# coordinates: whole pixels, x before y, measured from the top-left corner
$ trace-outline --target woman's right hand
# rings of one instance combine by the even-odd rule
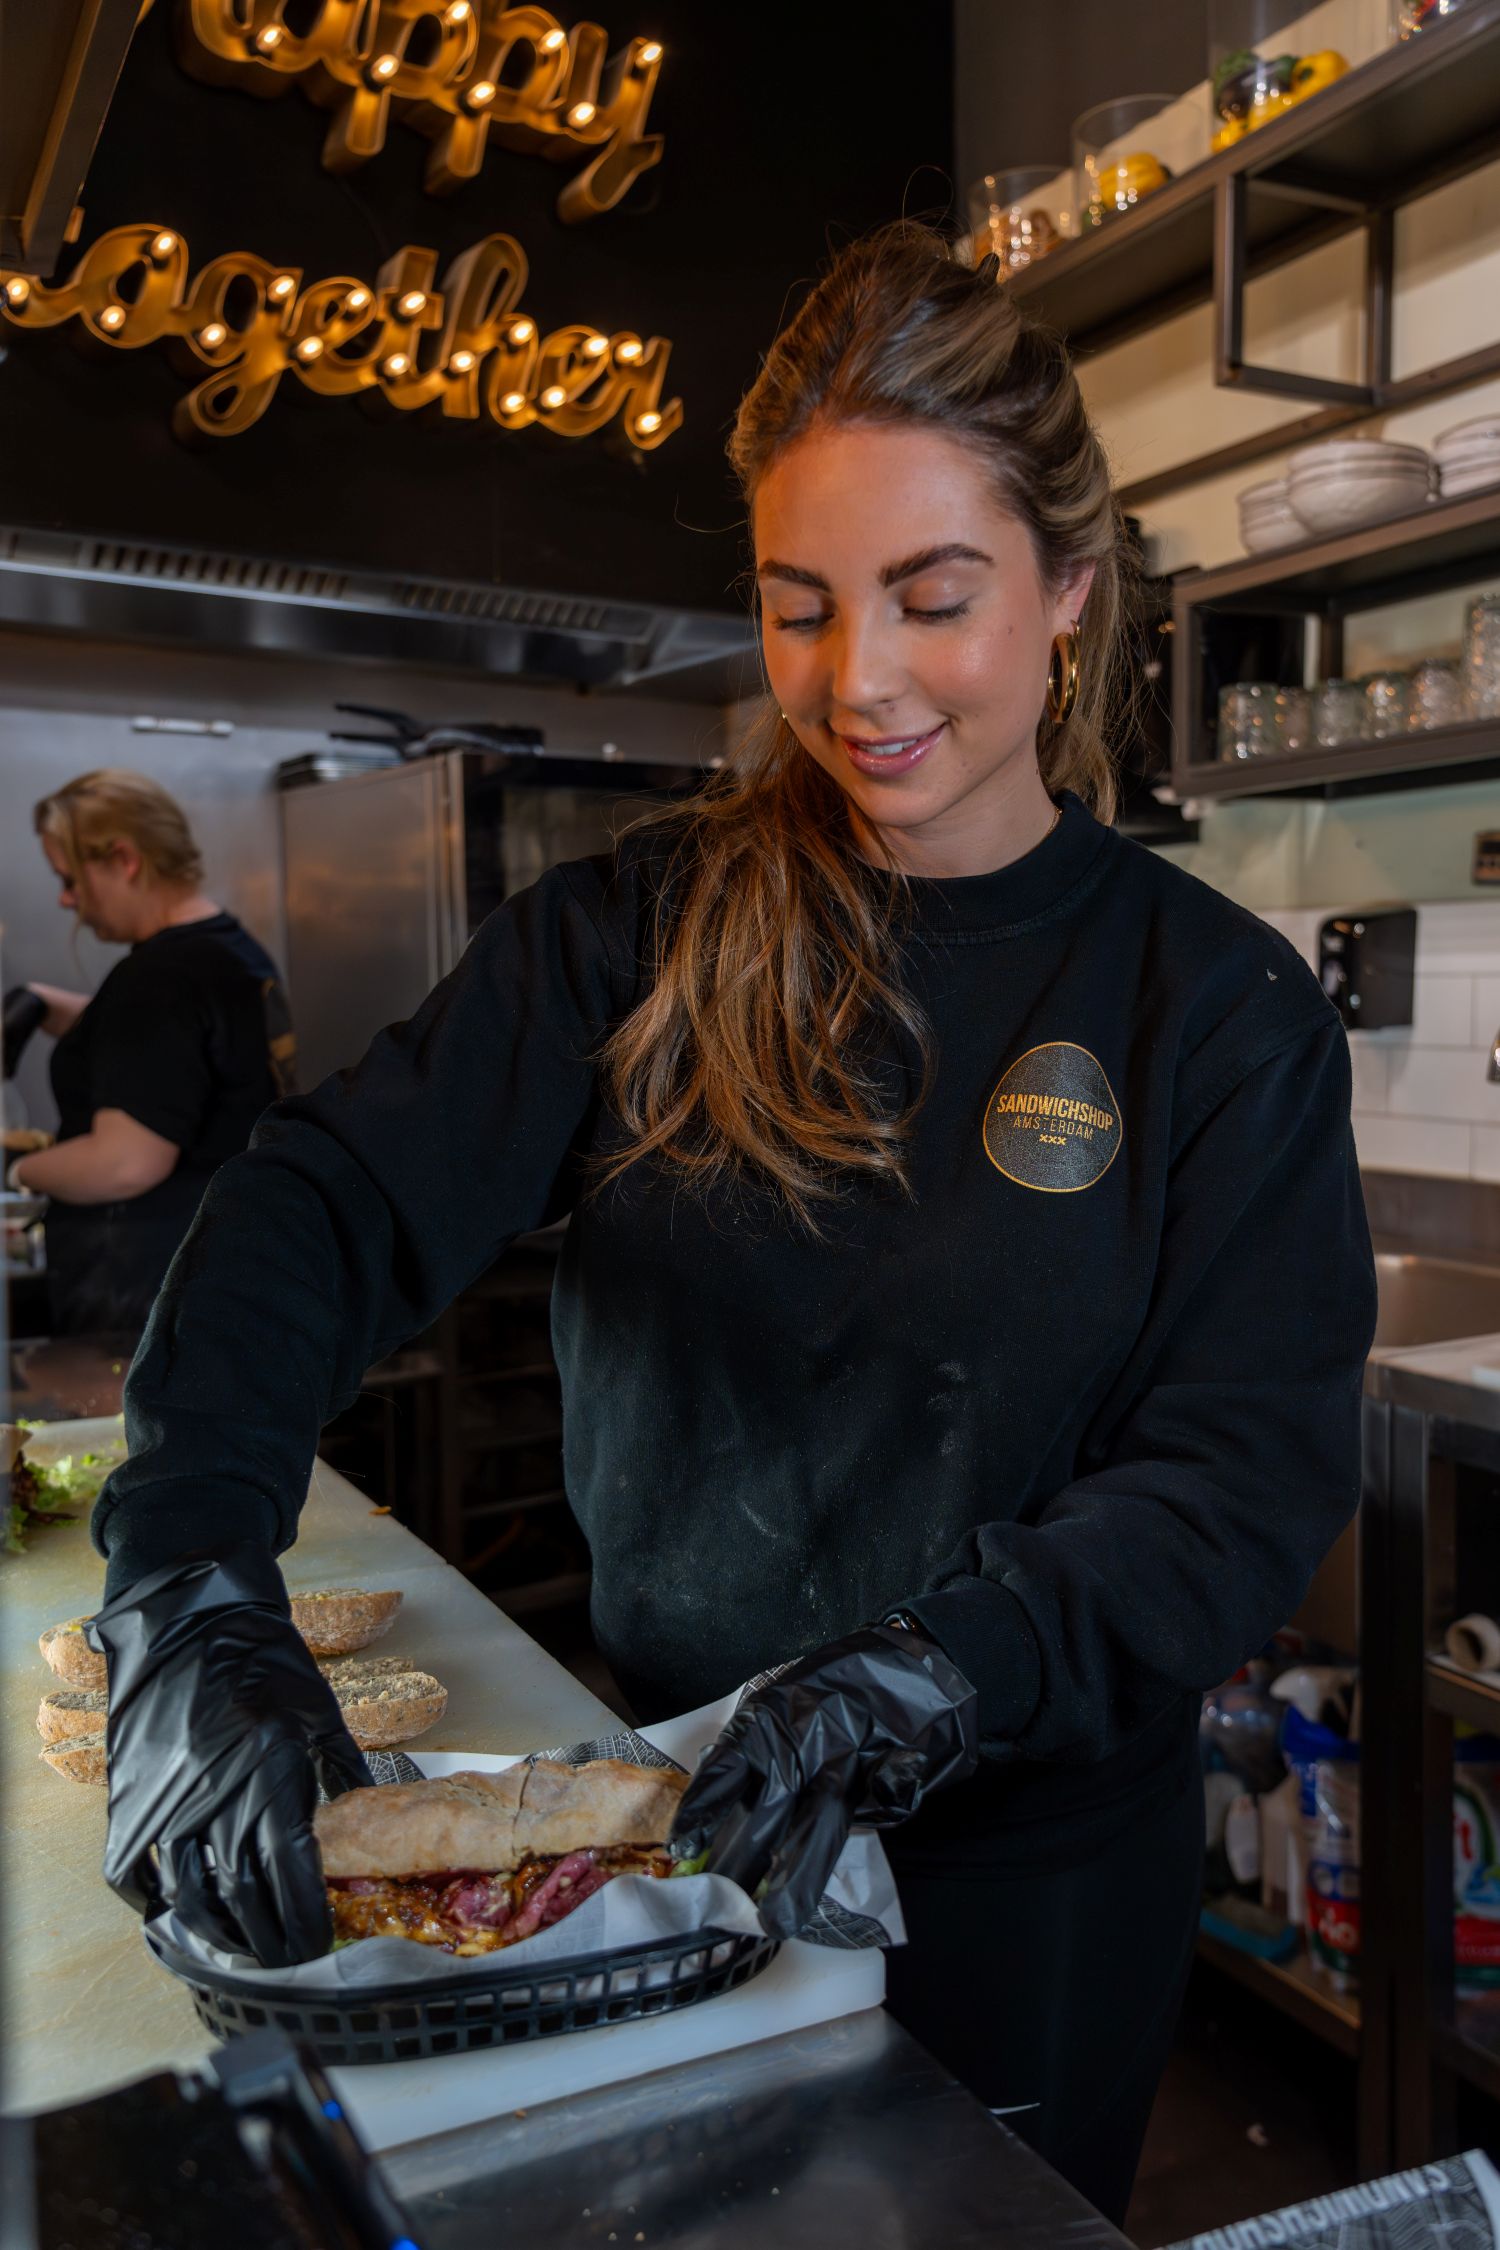
[[[332,1929],[312,1822],[319,1781],[330,1796],[369,1782],[368,1767],[342,1722],[335,1695],[293,1625],[281,1572],[264,1548],[242,1546],[193,1554],[136,1582],[92,1618],[87,1637],[106,1657],[109,1677],[109,1820],[104,1873],[118,1894],[148,1918],[170,1909],[206,1943],[274,1968],[313,1958],[329,1950]]]

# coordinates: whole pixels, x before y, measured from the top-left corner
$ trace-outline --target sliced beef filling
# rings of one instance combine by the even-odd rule
[[[336,1941],[387,1935],[409,1938],[460,1956],[478,1955],[515,1943],[559,1921],[618,1874],[668,1877],[674,1864],[663,1847],[625,1845],[532,1859],[508,1875],[450,1871],[405,1878],[332,1878],[327,1885]]]

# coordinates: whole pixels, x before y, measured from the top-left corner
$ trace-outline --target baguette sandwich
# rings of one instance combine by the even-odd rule
[[[674,1865],[665,1846],[688,1776],[604,1759],[576,1768],[540,1759],[496,1774],[460,1773],[443,1779],[351,1791],[317,1809],[315,1824],[337,1943],[378,1936],[401,1936],[466,1958],[499,1950],[561,1920],[618,1874],[669,1877]]]

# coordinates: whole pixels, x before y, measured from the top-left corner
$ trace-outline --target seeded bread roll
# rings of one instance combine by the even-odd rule
[[[362,1648],[382,1636],[394,1622],[404,1596],[397,1590],[370,1592],[359,1589],[338,1588],[291,1595],[292,1622],[316,1657],[340,1656]]]
[[[94,1785],[107,1784],[105,1734],[101,1732],[78,1736],[44,1748],[39,1755],[52,1769],[72,1781]]]
[[[102,1689],[89,1690],[63,1690],[45,1696],[40,1704],[37,1722],[39,1732],[49,1744],[98,1733],[104,1725],[108,1706],[107,1692]]]
[[[90,1620],[86,1617],[69,1620],[48,1630],[41,1635],[39,1644],[42,1654],[53,1672],[70,1686],[82,1689],[102,1689],[107,1687],[107,1671],[104,1657],[90,1648],[82,1629]]]
[[[409,1670],[367,1675],[363,1678],[333,1682],[346,1725],[361,1750],[385,1748],[411,1739],[436,1724],[446,1710],[447,1690],[431,1675]]]
[[[617,1761],[596,1761],[578,1768],[540,1760],[492,1774],[464,1772],[440,1779],[354,1790],[318,1807],[313,1820],[326,1878],[406,1878],[432,1871],[473,1870],[505,1872],[536,1854],[561,1856],[576,1850],[624,1844],[659,1845],[665,1843],[689,1776],[669,1769],[643,1769]]]

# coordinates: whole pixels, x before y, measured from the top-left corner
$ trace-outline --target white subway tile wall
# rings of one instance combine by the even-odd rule
[[[1366,1168],[1454,1176],[1500,1182],[1500,1085],[1487,1083],[1486,1066],[1500,1023],[1500,898],[1419,905],[1413,1025],[1409,1028],[1351,1034],[1354,1131],[1361,1164]],[[1262,918],[1279,930],[1316,970],[1317,930],[1334,908],[1262,911]]]

